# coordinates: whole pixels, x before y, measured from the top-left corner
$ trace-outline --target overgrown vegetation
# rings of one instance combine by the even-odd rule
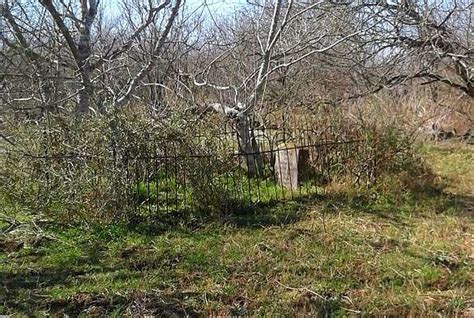
[[[206,217],[219,215],[224,211],[244,209],[251,205],[268,205],[280,200],[317,194],[321,186],[333,182],[359,186],[373,186],[381,177],[405,171],[409,175],[423,173],[421,162],[414,153],[414,138],[395,123],[381,123],[361,118],[349,119],[338,108],[322,120],[315,119],[302,121],[306,127],[325,127],[323,131],[303,129],[290,123],[284,130],[261,131],[267,142],[260,141],[261,172],[256,176],[250,175],[247,162],[249,156],[239,151],[236,136],[231,129],[223,130],[219,123],[227,126],[228,122],[216,119],[213,125],[189,125],[190,116],[177,110],[167,121],[150,117],[145,109],[139,108],[94,117],[80,123],[59,114],[47,116],[45,120],[8,126],[8,133],[17,137],[18,144],[5,144],[5,153],[2,157],[2,190],[5,201],[61,221],[85,219],[89,222],[109,222],[119,220],[136,223],[141,218],[168,218],[168,213],[179,212],[186,218],[192,218],[201,212]],[[307,152],[306,168],[298,190],[289,190],[277,182],[274,161],[278,147],[284,147],[287,154],[294,147],[303,147]]]
[[[451,316],[467,314],[473,304],[473,272],[472,173],[474,166],[471,148],[429,146],[420,150],[437,176],[438,187],[425,187],[424,179],[416,176],[385,179],[372,188],[351,189],[344,185],[332,184],[310,199],[266,206],[260,210],[227,215],[217,220],[190,220],[182,224],[156,223],[97,225],[86,221],[65,225],[16,210],[14,221],[11,217],[3,218],[1,244],[2,314],[61,314],[111,315],[115,314],[200,315],[206,314],[261,315],[301,313],[325,315],[436,315]]]
[[[380,1],[373,3],[318,1],[240,1],[233,9],[223,10],[222,1],[211,2],[175,0],[60,1],[4,0],[0,4],[0,210],[0,315],[137,316],[261,315],[364,316],[465,316],[473,314],[473,166],[473,108],[472,2]]]

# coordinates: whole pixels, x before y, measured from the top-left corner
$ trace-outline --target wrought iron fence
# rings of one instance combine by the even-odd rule
[[[129,185],[126,197],[136,213],[156,213],[201,208],[218,207],[222,209],[230,209],[233,205],[266,203],[279,200],[292,199],[317,193],[321,186],[333,180],[345,181],[356,180],[356,167],[352,165],[353,154],[357,152],[358,141],[336,141],[309,145],[284,144],[275,149],[265,150],[255,153],[246,153],[238,152],[229,154],[223,159],[215,155],[148,156],[144,157],[128,158],[125,162],[126,179],[124,184]],[[261,159],[258,175],[250,175],[247,166],[248,156],[257,156]]]
[[[306,129],[280,138],[286,132],[274,131],[257,134],[259,150],[253,154],[240,151],[236,141],[238,136],[230,132],[210,141],[202,136],[205,151],[178,150],[172,141],[160,143],[160,147],[149,153],[133,154],[114,151],[112,156],[52,156],[30,157],[24,170],[25,184],[31,192],[36,193],[37,201],[50,208],[56,205],[75,211],[86,205],[95,209],[97,214],[121,217],[133,215],[148,216],[164,215],[179,211],[210,210],[223,211],[247,205],[258,205],[283,200],[289,200],[318,193],[324,184],[332,181],[351,182],[360,177],[362,159],[356,157],[362,153],[360,140],[348,139],[342,134],[337,134]],[[258,172],[252,175],[248,170],[249,157],[258,161]],[[206,141],[220,150],[207,149]]]

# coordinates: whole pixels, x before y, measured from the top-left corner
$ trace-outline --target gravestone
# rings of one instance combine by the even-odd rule
[[[297,190],[299,182],[305,180],[310,176],[309,151],[308,149],[298,149],[292,142],[287,144],[283,144],[278,147],[275,153],[275,159],[274,166],[275,176],[278,184],[290,190]]]
[[[294,144],[286,144],[278,147],[275,154],[275,163],[274,168],[275,172],[275,176],[278,184],[288,189],[292,190],[296,190],[298,186],[298,149],[295,148]]]
[[[310,162],[310,153],[308,148],[301,148],[299,149],[298,150],[298,181],[300,182],[309,180],[313,174]]]

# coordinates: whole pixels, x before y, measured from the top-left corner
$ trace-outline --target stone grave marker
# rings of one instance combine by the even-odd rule
[[[287,143],[289,144],[280,145],[276,151],[275,156],[275,162],[274,167],[277,183],[286,188],[292,190],[296,190],[298,186],[298,151],[292,143]]]
[[[278,184],[290,190],[296,190],[300,181],[307,180],[311,175],[309,159],[309,149],[300,148],[302,149],[296,148],[295,143],[289,143],[287,144],[283,144],[278,147],[275,153],[274,169],[276,178]]]

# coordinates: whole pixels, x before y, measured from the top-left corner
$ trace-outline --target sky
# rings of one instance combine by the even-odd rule
[[[191,10],[197,8],[205,3],[209,8],[210,11],[217,14],[224,14],[232,11],[241,6],[245,3],[245,0],[186,0],[186,4]],[[118,15],[120,11],[119,0],[102,0],[102,5],[106,6],[106,9],[114,15]]]

